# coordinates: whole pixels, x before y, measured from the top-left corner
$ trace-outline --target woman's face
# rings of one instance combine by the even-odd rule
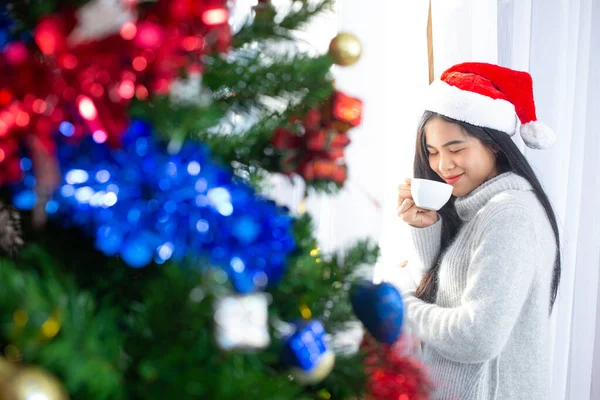
[[[433,118],[425,127],[426,146],[428,154],[430,168],[449,184],[454,187],[452,194],[457,197],[465,196],[486,181],[498,175],[495,152],[476,138],[466,134],[460,125],[448,122],[438,118]]]

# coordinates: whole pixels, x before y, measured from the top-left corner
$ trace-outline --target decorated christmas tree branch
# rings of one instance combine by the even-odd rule
[[[291,259],[288,270],[281,283],[270,292],[273,298],[270,310],[276,319],[287,321],[309,320],[317,317],[323,324],[327,332],[333,335],[342,334],[348,329],[351,314],[349,296],[350,283],[359,276],[355,275],[359,266],[374,263],[378,256],[378,247],[368,241],[359,242],[344,253],[331,256],[321,254],[311,233],[313,229],[311,217],[305,214],[296,220],[294,231],[298,247],[295,257]],[[342,349],[336,355],[335,365],[326,379],[321,382],[306,387],[306,391],[313,399],[328,398],[347,398],[363,391],[365,377],[362,361],[363,353],[347,353]],[[328,293],[327,297],[321,294]]]
[[[293,320],[297,318],[309,318],[314,315],[320,317],[324,324],[327,331],[332,333],[345,328],[351,314],[350,302],[348,297],[351,283],[356,279],[360,278],[356,273],[360,266],[374,264],[379,256],[378,246],[368,240],[358,242],[343,253],[331,255],[322,255],[311,233],[313,228],[311,218],[306,214],[295,221],[294,231],[298,247],[294,257],[290,259],[289,268],[282,282],[272,292],[274,308],[283,320]],[[328,293],[328,297],[323,297],[321,293]]]
[[[234,352],[218,351],[216,347],[214,302],[217,297],[228,292],[220,273],[198,272],[193,268],[184,269],[175,265],[162,266],[162,277],[148,281],[141,301],[134,304],[127,323],[130,334],[124,348],[133,367],[127,377],[131,383],[129,398],[152,399],[179,398],[252,399],[284,399],[297,398],[303,389],[275,369],[273,365],[278,363],[279,355],[277,346],[262,351],[246,354]]]
[[[0,279],[3,283],[0,293],[0,316],[3,337],[6,341],[3,347],[10,350],[8,359],[26,364],[36,364],[55,372],[70,393],[76,398],[105,399],[119,399],[122,395],[122,373],[118,368],[123,337],[119,331],[115,311],[109,308],[97,306],[91,293],[79,291],[70,279],[61,277],[55,261],[37,246],[28,246],[17,261],[0,260]]]

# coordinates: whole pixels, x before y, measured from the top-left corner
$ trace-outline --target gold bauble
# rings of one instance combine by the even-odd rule
[[[21,369],[16,373],[4,380],[0,386],[0,400],[29,400],[33,399],[54,400],[68,400],[69,398],[60,381],[43,369],[36,367],[27,367]]]
[[[362,52],[362,46],[358,38],[354,35],[350,33],[339,33],[331,42],[329,48],[329,54],[332,58],[335,64],[342,66],[349,66],[354,64],[360,59]]]
[[[0,357],[0,388],[4,381],[10,377],[17,371],[17,367],[13,363],[2,357]]]

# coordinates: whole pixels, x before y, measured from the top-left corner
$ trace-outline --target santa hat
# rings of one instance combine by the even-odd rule
[[[425,109],[451,118],[478,126],[490,128],[507,133],[512,136],[518,131],[528,147],[536,149],[545,149],[555,142],[555,135],[551,128],[537,121],[533,96],[533,87],[531,75],[526,72],[513,70],[496,65],[484,63],[463,63],[454,66],[445,71],[439,80],[433,82],[426,93]]]

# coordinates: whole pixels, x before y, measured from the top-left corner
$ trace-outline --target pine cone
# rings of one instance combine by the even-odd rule
[[[7,254],[11,257],[15,256],[24,244],[22,233],[21,218],[19,213],[11,206],[0,202],[0,252]]]

